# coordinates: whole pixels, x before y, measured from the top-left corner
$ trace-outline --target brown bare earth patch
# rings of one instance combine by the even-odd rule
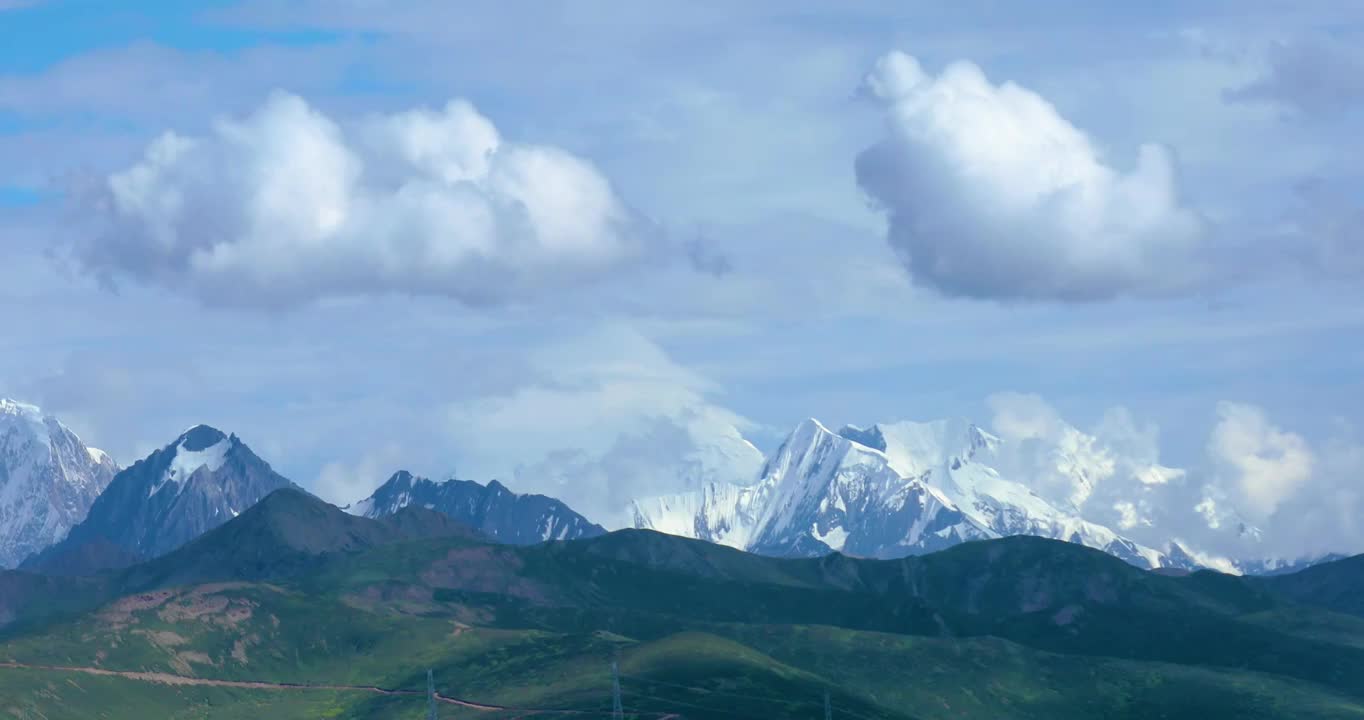
[[[401,614],[426,614],[440,609],[440,605],[434,601],[434,592],[431,588],[422,586],[390,583],[371,585],[358,592],[343,596],[342,602],[354,608],[370,612],[382,611]]]
[[[158,647],[165,648],[171,648],[186,644],[189,641],[175,632],[162,630],[158,631],[138,630],[134,630],[132,634],[146,636],[150,642]]]
[[[198,651],[185,651],[177,654],[177,657],[189,663],[207,665],[217,665],[206,653]]]
[[[100,621],[106,623],[114,629],[120,629],[124,626],[138,622],[134,613],[156,609],[176,595],[176,590],[159,590],[154,592],[142,593],[121,598],[102,609],[97,616]]]
[[[233,590],[238,590],[251,587],[250,584],[243,582],[222,582],[218,583],[210,583],[197,586],[190,590],[191,594],[198,594],[211,595]]]
[[[234,627],[243,622],[250,619],[252,616],[255,603],[242,599],[238,599],[230,602],[226,612],[222,615],[220,623],[226,627]]]
[[[164,604],[158,612],[158,617],[165,622],[201,621],[227,628],[232,628],[251,618],[256,604],[249,599],[237,597],[230,597],[220,594],[242,586],[227,584],[212,586],[204,586],[198,587]]]
[[[422,581],[433,587],[504,594],[539,602],[545,602],[549,599],[547,590],[543,586],[519,575],[525,564],[518,555],[503,548],[488,546],[451,548],[443,558],[434,562],[421,575]]]
[[[216,666],[216,663],[205,653],[198,651],[186,651],[173,654],[169,661],[172,668],[182,675],[190,676],[194,674],[192,666],[196,664],[203,665]]]
[[[196,620],[208,615],[214,615],[225,612],[229,603],[229,598],[219,595],[192,593],[181,596],[166,604],[159,610],[158,616],[161,620],[172,623],[188,620]]]
[[[260,643],[262,638],[257,634],[253,633],[235,640],[231,654],[232,658],[239,663],[244,665],[249,664],[249,660],[247,650],[251,647]]]

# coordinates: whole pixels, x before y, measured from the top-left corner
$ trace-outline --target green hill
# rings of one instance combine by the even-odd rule
[[[1269,591],[1294,601],[1364,618],[1364,555],[1358,555],[1313,566],[1292,574],[1263,578],[1258,581]]]
[[[932,555],[888,562],[833,556],[808,560],[779,560],[645,531],[619,532],[588,540],[523,547],[491,544],[466,528],[417,509],[382,521],[352,517],[303,493],[284,490],[177,552],[119,573],[90,579],[4,574],[13,621],[0,639],[0,660],[29,668],[0,668],[0,711],[19,717],[237,717],[251,713],[289,717],[421,717],[427,668],[435,672],[445,717],[517,717],[548,709],[609,718],[612,660],[619,662],[623,698],[633,717],[738,718],[821,718],[827,690],[838,718],[1297,718],[1364,718],[1364,632],[1355,618],[1316,607],[1276,584],[1203,572],[1177,578],[1150,573],[1078,545],[1028,538],[969,543]],[[470,710],[453,698],[509,709]],[[68,593],[81,582],[81,602]]]

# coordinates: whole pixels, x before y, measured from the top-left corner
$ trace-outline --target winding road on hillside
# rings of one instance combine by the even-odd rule
[[[388,689],[379,686],[291,683],[275,683],[259,681],[226,680],[194,677],[158,672],[112,670],[98,667],[68,666],[33,664],[0,661],[0,669],[17,669],[76,673],[125,679],[143,682],[185,686],[205,686],[278,691],[351,691],[390,696],[425,697],[427,692],[420,690]],[[481,703],[436,693],[435,697],[441,703],[475,710],[517,713],[519,718],[541,715],[585,715],[592,711],[520,708]],[[665,720],[680,720],[682,716],[672,713],[655,713],[633,713],[631,714]]]

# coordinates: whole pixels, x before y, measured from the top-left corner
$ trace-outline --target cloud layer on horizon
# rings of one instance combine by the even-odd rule
[[[1206,459],[1185,469],[1162,465],[1158,426],[1139,422],[1122,406],[1110,408],[1094,428],[1084,431],[1066,422],[1055,408],[1038,395],[1009,392],[991,396],[992,428],[1002,437],[1016,442],[1020,451],[1005,459],[1001,472],[1015,473],[1041,495],[1072,501],[1089,517],[1158,548],[1173,540],[1191,550],[1237,559],[1278,558],[1292,560],[1334,552],[1364,551],[1364,496],[1355,479],[1364,473],[1364,447],[1346,431],[1314,445],[1299,433],[1276,425],[1263,408],[1247,403],[1219,402],[1213,426],[1207,430]]]

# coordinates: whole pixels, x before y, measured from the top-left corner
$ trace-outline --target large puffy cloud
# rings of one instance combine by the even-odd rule
[[[345,127],[293,95],[277,92],[246,118],[220,120],[206,137],[188,137],[169,132],[151,144],[138,164],[110,176],[90,198],[105,226],[75,244],[75,256],[85,268],[107,279],[131,278],[226,304],[282,306],[324,297],[374,293],[446,295],[468,303],[496,302],[586,279],[645,257],[660,239],[658,231],[624,204],[607,180],[587,161],[554,147],[510,143],[468,102],[457,100],[438,110],[423,109],[373,118]]]
[[[1295,433],[1287,432],[1272,424],[1263,409],[1250,405],[1224,402],[1218,406],[1219,421],[1213,431],[1208,448],[1228,491],[1235,495],[1241,508],[1260,518],[1269,518],[1287,500],[1313,477],[1315,457],[1305,438]]]
[[[1210,525],[1240,530],[1245,517],[1259,526],[1249,533],[1264,555],[1293,559],[1335,552],[1355,553],[1364,550],[1364,497],[1364,447],[1351,426],[1341,420],[1322,438],[1311,440],[1294,430],[1279,426],[1262,407],[1240,403],[1221,403],[1218,408],[1218,420],[1207,446],[1210,465],[1202,489],[1203,494],[1196,507]]]
[[[1088,137],[1059,114],[1044,97],[1010,82],[994,84],[971,62],[956,62],[933,77],[907,54],[893,52],[881,58],[864,82],[863,93],[885,106],[886,137],[857,156],[856,171],[859,185],[889,216],[889,240],[915,280],[948,294],[984,298],[1096,300],[1127,294],[1167,293],[1187,288],[1202,274],[1197,260],[1204,231],[1200,217],[1180,203],[1174,158],[1166,148],[1151,143],[1140,147],[1134,168],[1126,174],[1108,165]]]

